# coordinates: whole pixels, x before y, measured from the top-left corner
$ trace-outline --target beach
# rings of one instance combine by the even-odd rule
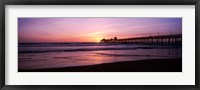
[[[182,72],[182,46],[161,46],[145,45],[123,44],[118,44],[86,43],[28,43],[24,44],[20,44],[18,58],[18,72]]]
[[[40,69],[30,69],[26,70],[20,69],[17,71],[22,72],[182,72],[182,59],[180,58],[173,58],[169,59],[154,59],[146,60],[130,61],[126,61],[110,63],[106,63],[94,65],[79,66],[67,67],[56,68]]]

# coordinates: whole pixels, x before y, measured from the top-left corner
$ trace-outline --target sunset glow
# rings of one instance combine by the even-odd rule
[[[106,38],[114,38],[112,37],[122,38],[135,37],[139,35],[152,34],[168,34],[170,33],[177,34],[181,33],[182,27],[182,18],[18,18],[18,32],[19,42],[99,42],[101,39]]]

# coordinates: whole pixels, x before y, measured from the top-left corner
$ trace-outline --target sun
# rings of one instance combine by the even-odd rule
[[[98,44],[102,38],[100,37],[96,37],[95,40]]]
[[[93,40],[93,42],[97,42],[98,43],[102,40],[104,35],[103,36],[103,32],[93,32],[95,33],[91,33],[87,35],[90,36]]]

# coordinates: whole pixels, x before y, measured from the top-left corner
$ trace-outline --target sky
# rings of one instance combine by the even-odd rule
[[[131,18],[18,18],[18,39],[20,43],[33,42],[98,42],[102,39],[104,38],[106,39],[115,37],[120,38],[126,38],[143,36],[154,35],[178,34],[182,34],[182,18],[133,18],[129,17]]]

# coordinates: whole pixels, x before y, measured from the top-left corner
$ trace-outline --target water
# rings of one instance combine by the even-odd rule
[[[34,69],[51,68],[68,67],[75,66],[92,65],[104,63],[108,63],[126,61],[142,60],[153,59],[175,58],[181,58],[182,56],[182,47],[180,46],[160,46],[144,45],[124,44],[114,44],[96,43],[90,42],[92,43],[20,43],[18,49],[19,49],[18,54],[18,65],[19,69]]]

